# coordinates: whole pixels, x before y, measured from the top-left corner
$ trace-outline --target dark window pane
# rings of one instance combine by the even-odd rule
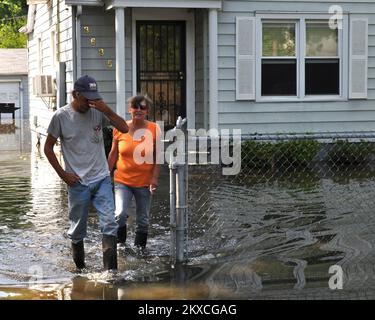
[[[340,95],[339,84],[339,59],[306,59],[305,70],[305,91],[306,95]]]
[[[297,76],[296,67],[296,59],[262,59],[262,96],[296,96],[296,80]]]

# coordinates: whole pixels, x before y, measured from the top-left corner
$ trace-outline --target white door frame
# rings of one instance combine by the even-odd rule
[[[176,21],[181,20],[186,22],[186,114],[188,122],[188,129],[195,129],[195,37],[194,14],[185,9],[181,9],[139,8],[132,8],[132,73],[133,95],[137,94],[136,85],[137,66],[136,53],[136,21],[143,20],[174,20]]]

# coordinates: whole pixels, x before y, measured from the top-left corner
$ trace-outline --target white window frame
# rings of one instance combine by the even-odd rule
[[[54,71],[56,69],[58,64],[57,53],[58,52],[57,43],[58,38],[57,35],[57,28],[55,24],[54,26],[50,28],[50,37],[51,59],[51,66]]]
[[[43,41],[42,36],[40,33],[36,38],[36,45],[37,55],[36,53],[37,59],[37,74],[39,74],[39,75],[43,73]]]
[[[349,32],[348,15],[343,13],[342,28],[338,30],[338,54],[340,62],[339,70],[340,74],[339,78],[340,84],[340,95],[305,95],[305,62],[306,32],[306,20],[314,20],[318,21],[330,19],[330,14],[275,14],[270,13],[264,14],[258,13],[256,16],[256,102],[290,102],[313,101],[348,101],[349,75]],[[297,69],[297,96],[261,96],[261,86],[262,80],[261,76],[262,58],[262,28],[263,22],[279,23],[296,22],[296,47]]]

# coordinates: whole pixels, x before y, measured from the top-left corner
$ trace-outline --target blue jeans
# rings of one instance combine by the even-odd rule
[[[132,187],[119,183],[115,183],[115,201],[116,207],[115,214],[117,223],[121,227],[126,225],[127,220],[128,216],[128,212],[133,196],[134,196],[136,203],[136,232],[144,233],[148,233],[149,220],[149,216],[151,200],[151,194],[148,187]]]
[[[73,243],[77,243],[86,237],[87,229],[87,222],[90,202],[98,212],[100,229],[102,234],[107,235],[117,236],[117,232],[118,226],[115,219],[114,211],[114,202],[112,188],[112,183],[109,176],[101,180],[87,185],[83,185],[78,182],[71,187],[68,187],[68,193],[69,211],[70,227],[67,234]]]

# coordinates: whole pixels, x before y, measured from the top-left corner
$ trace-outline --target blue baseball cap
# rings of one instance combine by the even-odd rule
[[[102,99],[102,98],[98,92],[98,88],[97,83],[95,79],[87,75],[80,77],[74,84],[74,90],[81,93],[83,96],[89,100],[95,100]]]

